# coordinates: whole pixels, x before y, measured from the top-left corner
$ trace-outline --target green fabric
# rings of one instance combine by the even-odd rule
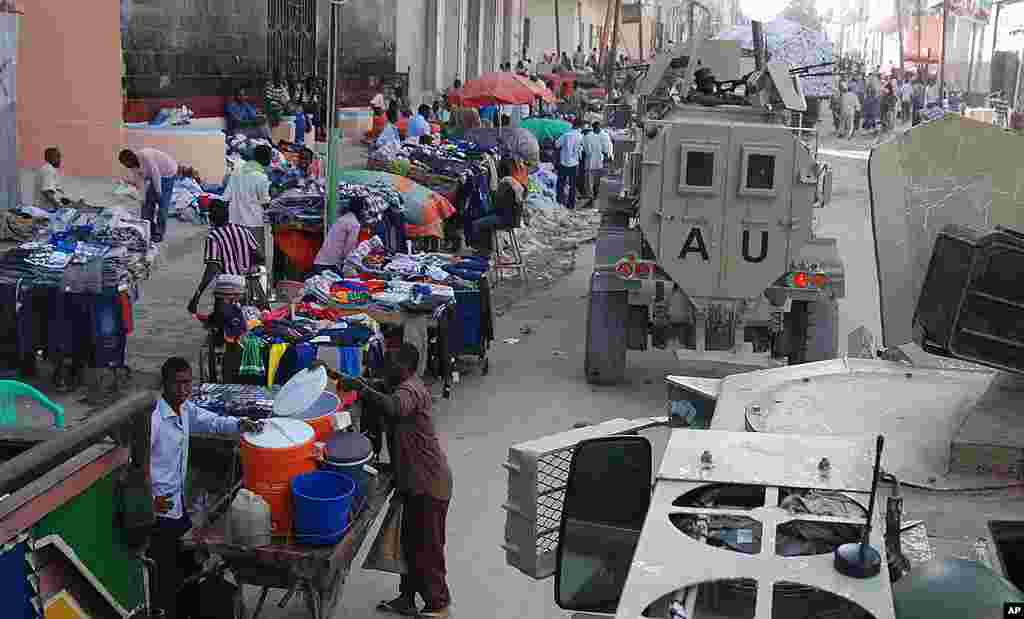
[[[108,473],[78,496],[46,516],[33,527],[33,535],[37,540],[48,535],[59,535],[97,579],[123,608],[131,610],[143,603],[143,581],[141,564],[130,549],[121,534],[120,529],[114,526],[116,500],[114,475]]]
[[[266,370],[263,360],[263,341],[256,337],[247,335],[241,339],[242,351],[241,361],[238,373],[241,376],[261,376],[265,374]]]
[[[528,118],[520,122],[521,127],[526,129],[532,133],[537,138],[538,142],[542,142],[547,139],[551,139],[556,140],[564,134],[571,130],[572,126],[570,123],[561,120],[540,118]]]

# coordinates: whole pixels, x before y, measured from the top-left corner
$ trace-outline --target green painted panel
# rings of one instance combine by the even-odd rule
[[[34,527],[33,534],[36,539],[55,534],[60,536],[124,609],[132,610],[143,602],[143,581],[141,564],[122,538],[120,529],[114,526],[115,484],[113,475],[109,474],[99,480],[84,492],[45,517]]]

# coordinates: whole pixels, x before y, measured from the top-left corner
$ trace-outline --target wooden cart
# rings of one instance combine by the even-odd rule
[[[302,594],[311,619],[329,619],[334,616],[353,560],[362,546],[374,521],[387,503],[393,489],[392,475],[383,472],[376,478],[376,484],[361,509],[353,518],[349,530],[340,542],[331,546],[314,546],[300,545],[282,538],[275,538],[270,545],[256,548],[246,548],[229,543],[225,533],[227,509],[241,484],[237,484],[210,509],[202,514],[193,516],[193,527],[183,538],[185,549],[206,552],[221,559],[227,571],[232,573],[238,585],[248,584],[263,588],[251,619],[257,619],[271,589],[281,589],[287,592],[279,604],[282,608],[296,592]]]

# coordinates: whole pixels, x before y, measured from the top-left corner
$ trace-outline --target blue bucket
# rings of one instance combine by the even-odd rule
[[[299,543],[314,545],[326,545],[335,544],[343,538],[349,526],[350,513],[357,484],[347,475],[330,471],[315,471],[297,476],[291,482],[293,498],[293,519],[296,538]]]
[[[371,441],[360,432],[335,432],[327,442],[325,448],[325,459],[321,464],[321,469],[342,474],[354,481],[356,485],[354,506],[357,512],[361,509],[369,493],[369,475],[364,467],[373,457]]]

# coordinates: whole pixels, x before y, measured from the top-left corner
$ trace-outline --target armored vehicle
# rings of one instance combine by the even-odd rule
[[[834,358],[838,346],[836,300],[844,295],[843,268],[834,241],[814,235],[814,208],[827,205],[831,192],[831,169],[816,159],[816,133],[801,128],[801,115],[806,106],[799,79],[809,71],[766,59],[759,24],[755,23],[755,68],[739,79],[717,80],[716,75],[739,76],[744,59],[735,41],[694,40],[654,59],[637,83],[634,136],[625,140],[617,136],[616,151],[621,153],[621,177],[606,178],[602,223],[597,240],[589,306],[585,366],[590,383],[616,383],[624,376],[627,350],[646,350],[649,342],[660,349],[677,342],[679,358],[708,359],[759,367]]]

